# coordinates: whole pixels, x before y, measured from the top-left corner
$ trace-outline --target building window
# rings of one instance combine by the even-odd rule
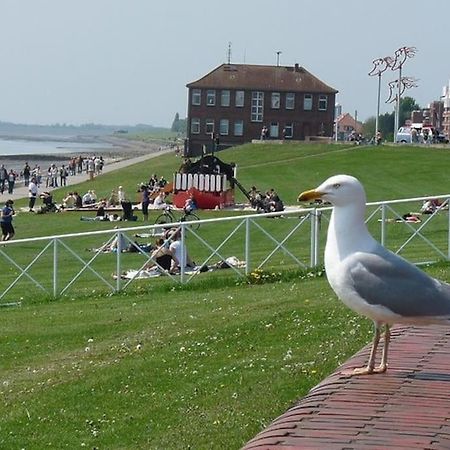
[[[201,90],[199,89],[193,89],[192,92],[192,105],[201,105]]]
[[[220,135],[228,135],[229,133],[229,120],[227,119],[221,119],[220,122],[220,127],[219,129]]]
[[[222,90],[221,93],[221,106],[226,107],[230,106],[230,91],[228,90]]]
[[[280,107],[280,93],[276,92],[273,92],[271,95],[271,108],[274,109],[279,109]]]
[[[206,119],[205,124],[205,134],[213,134],[214,132],[214,120],[212,119]]]
[[[214,90],[207,90],[207,94],[206,101],[208,106],[215,106],[216,102],[216,91]]]
[[[234,136],[243,136],[244,129],[244,125],[243,120],[238,120],[234,122]]]
[[[200,119],[198,118],[192,118],[191,121],[191,134],[199,134],[200,132]]]
[[[235,106],[238,107],[244,107],[244,102],[245,92],[243,91],[236,91],[235,96]]]
[[[263,120],[263,111],[264,93],[260,91],[254,91],[252,92],[251,115],[251,121],[254,122],[262,122]]]
[[[279,136],[279,124],[276,122],[272,122],[270,125],[270,129],[269,134],[271,138],[277,139]]]
[[[325,111],[327,110],[327,106],[328,100],[327,95],[320,95],[319,98],[318,109],[321,111]]]
[[[291,110],[295,109],[295,93],[286,93],[285,105],[286,109]]]
[[[311,111],[312,109],[312,102],[313,98],[312,94],[305,94],[304,96],[304,100],[303,109],[306,111]]]
[[[293,123],[286,123],[283,132],[284,138],[289,139],[293,137]]]

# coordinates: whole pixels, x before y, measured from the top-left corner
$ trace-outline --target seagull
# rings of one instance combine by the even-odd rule
[[[375,326],[371,353],[366,367],[353,369],[351,376],[386,372],[390,337],[390,328],[394,323],[411,324],[450,324],[450,285],[431,277],[404,259],[385,248],[371,236],[365,223],[366,196],[364,188],[357,178],[347,175],[337,175],[329,178],[316,188],[301,193],[298,197],[298,201],[323,200],[332,204],[333,208],[328,229],[325,251],[325,269],[328,281],[338,298],[347,306],[359,314],[371,318]],[[375,358],[384,327],[384,342],[380,365],[375,368]]]

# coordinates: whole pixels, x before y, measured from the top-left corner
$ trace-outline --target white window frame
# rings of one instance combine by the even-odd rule
[[[313,94],[304,94],[303,109],[305,111],[312,111],[313,107]]]
[[[205,134],[209,134],[210,135],[214,133],[214,119],[206,119],[205,122]]]
[[[200,119],[198,118],[192,118],[191,121],[191,130],[190,128],[191,134],[200,134]]]
[[[201,104],[201,89],[192,89],[192,93],[191,104],[195,106],[200,106]]]
[[[260,91],[252,91],[251,110],[251,122],[263,122],[264,112],[264,92]]]
[[[230,101],[231,95],[230,90],[222,90],[221,93],[221,106],[224,107],[229,107],[230,105]]]
[[[271,122],[270,124],[269,131],[269,135],[271,138],[278,139],[280,134],[279,127],[279,123],[277,122]]]
[[[206,96],[207,94],[206,101],[207,106],[215,106],[216,104],[216,91],[214,90],[207,90]]]
[[[292,122],[287,122],[289,123],[286,123],[284,128],[285,132],[284,137],[287,139],[292,139],[293,137],[294,126]]]
[[[243,136],[244,134],[244,121],[242,120],[236,120],[234,123],[234,136]]]
[[[229,134],[229,120],[227,119],[220,119],[219,126],[219,134],[223,136],[225,136]]]
[[[295,93],[289,92],[287,94],[286,92],[285,103],[285,108],[288,110],[294,110],[295,108]]]
[[[328,107],[328,96],[324,94],[320,95],[319,94],[318,106],[318,110],[321,111],[326,111]]]
[[[237,90],[235,93],[235,107],[244,107],[245,99],[245,91],[241,90]]]
[[[272,92],[271,95],[271,108],[274,109],[280,109],[281,103],[281,94],[278,92]]]

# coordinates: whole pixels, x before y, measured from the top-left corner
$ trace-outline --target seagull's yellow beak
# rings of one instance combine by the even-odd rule
[[[324,195],[320,192],[314,189],[311,190],[305,191],[299,194],[297,201],[300,202],[309,201],[319,199]]]

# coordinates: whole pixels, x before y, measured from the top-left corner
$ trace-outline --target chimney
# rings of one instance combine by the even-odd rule
[[[297,63],[295,63],[295,71],[298,72],[299,70],[299,64]]]

